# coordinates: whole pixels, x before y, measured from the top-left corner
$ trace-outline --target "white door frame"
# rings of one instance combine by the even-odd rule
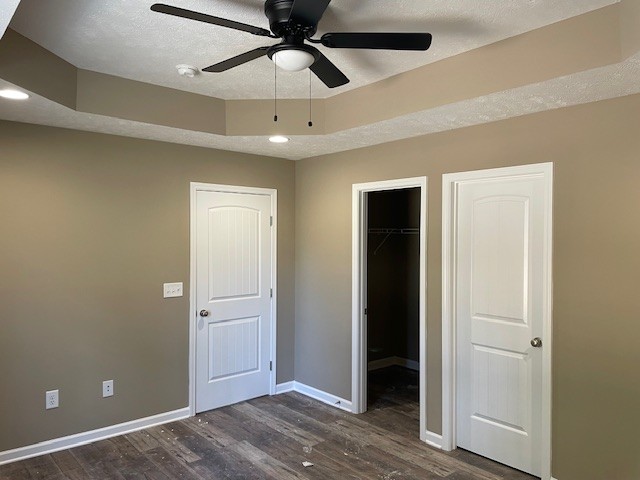
[[[270,373],[270,395],[274,395],[276,391],[276,375],[277,365],[276,358],[277,316],[277,193],[275,189],[190,182],[190,283],[189,334],[189,406],[190,416],[195,416],[195,401],[196,383],[195,379],[196,363],[196,330],[197,310],[196,287],[196,196],[199,191],[263,195],[268,195],[271,199],[271,213],[272,217],[271,240],[272,251],[271,276],[272,299],[271,304],[271,321],[270,356],[272,363],[272,369]]]
[[[455,304],[456,264],[455,251],[453,243],[457,233],[455,229],[456,220],[458,188],[461,184],[495,178],[506,179],[517,176],[543,177],[545,184],[545,225],[543,253],[543,306],[544,318],[542,318],[544,347],[542,354],[542,446],[542,480],[549,480],[551,476],[551,429],[552,375],[551,367],[552,355],[552,209],[553,163],[536,164],[448,174],[443,174],[443,205],[442,260],[442,422],[442,448],[447,451],[455,450],[456,446],[456,344]]]
[[[420,229],[419,314],[419,356],[420,368],[419,372],[420,406],[420,438],[425,442],[427,437],[426,426],[426,351],[427,347],[426,336],[426,277],[427,197],[427,177],[419,177],[355,184],[352,188],[352,409],[353,413],[363,413],[366,409],[367,347],[365,307],[366,291],[366,230],[367,225],[365,195],[370,192],[411,188],[420,188]]]

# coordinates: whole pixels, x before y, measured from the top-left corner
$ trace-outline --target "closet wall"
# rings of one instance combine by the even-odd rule
[[[368,193],[368,243],[367,256],[368,268],[367,273],[368,319],[368,362],[390,357],[398,357],[415,361],[419,361],[419,287],[419,235],[420,209],[420,188],[405,189]]]

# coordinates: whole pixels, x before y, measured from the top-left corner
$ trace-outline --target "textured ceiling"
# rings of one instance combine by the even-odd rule
[[[272,41],[240,32],[156,13],[149,10],[153,0],[22,0],[10,27],[79,68],[225,99],[272,99],[274,65],[264,58],[222,74],[202,74],[192,79],[178,77],[174,65],[185,63],[203,67]],[[0,101],[0,118],[10,120],[293,159],[305,158],[500,120],[542,111],[617,97],[640,92],[640,52],[623,61],[582,71],[540,82],[531,79],[523,86],[502,90],[472,98],[325,135],[291,135],[291,142],[282,146],[269,143],[266,136],[224,136],[75,111],[32,92],[32,98],[26,102]],[[320,25],[319,34],[329,31],[428,31],[434,34],[433,47],[427,52],[350,51],[325,49],[325,53],[352,79],[351,84],[330,91],[316,79],[313,84],[314,97],[322,98],[376,82],[394,75],[618,2],[614,0],[530,0],[493,1],[467,0],[333,0]],[[170,4],[263,27],[267,26],[260,0],[161,0]],[[279,98],[304,98],[308,93],[308,74],[278,71]],[[0,88],[12,85],[6,81],[0,80]],[[617,28],[617,16],[608,28]],[[512,45],[523,46],[519,36]],[[580,36],[566,40],[579,43]],[[599,42],[606,44],[602,30]]]
[[[0,4],[0,38],[1,38],[9,24],[14,14],[17,7],[21,0],[3,0]]]
[[[201,68],[262,45],[270,45],[274,40],[224,28],[152,12],[148,9],[154,0],[22,0],[10,26],[15,30],[80,68],[163,86],[229,99],[272,98],[274,65],[265,57],[221,74],[201,74],[192,79],[178,76],[174,67],[179,64],[190,64]],[[521,0],[499,1],[471,0],[333,0],[319,25],[319,34],[330,31],[425,31],[434,34],[433,46],[426,52],[357,51],[320,48],[352,80],[346,86],[331,90],[313,78],[313,97],[322,98],[365,85],[402,72],[611,4],[618,0]],[[267,28],[268,24],[261,0],[161,0],[166,3]],[[290,73],[278,71],[278,95],[283,98],[303,98],[308,95],[309,79],[307,72]]]

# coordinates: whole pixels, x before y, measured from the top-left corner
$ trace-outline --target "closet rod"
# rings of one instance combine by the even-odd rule
[[[384,238],[375,249],[373,253],[374,257],[378,251],[392,234],[400,234],[404,235],[413,234],[419,234],[419,228],[369,228],[367,232],[374,234],[387,234]]]

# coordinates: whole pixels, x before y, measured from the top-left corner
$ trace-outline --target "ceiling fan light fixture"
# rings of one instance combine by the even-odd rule
[[[287,71],[292,71],[292,72],[305,70],[314,64],[320,56],[320,52],[315,47],[304,44],[281,43],[271,46],[267,51],[267,56],[279,67]]]
[[[276,51],[271,58],[274,63],[279,67],[287,71],[295,72],[304,70],[311,66],[314,63],[315,59],[314,55],[304,50],[294,49],[287,49]]]

